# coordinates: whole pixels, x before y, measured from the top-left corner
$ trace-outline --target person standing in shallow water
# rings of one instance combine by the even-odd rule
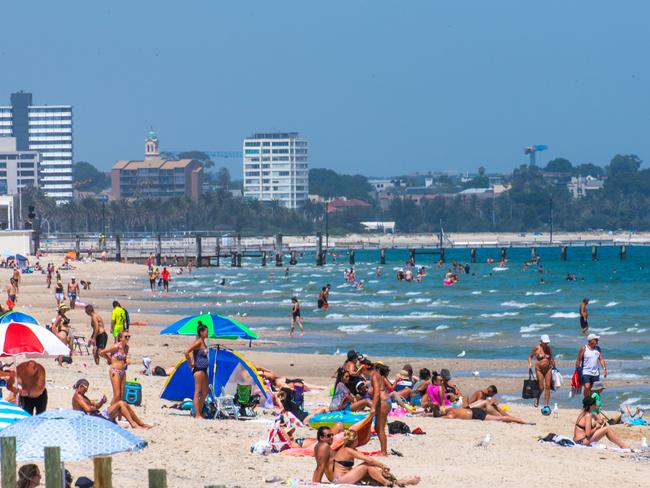
[[[297,297],[293,296],[291,300],[292,304],[291,316],[292,316],[290,324],[290,336],[293,336],[294,332],[294,327],[296,323],[301,331],[301,336],[305,335],[304,334],[304,329],[302,324],[301,313],[301,308],[299,303]]]
[[[579,308],[581,333],[583,335],[587,335],[589,329],[588,320],[588,315],[587,306],[589,302],[589,298],[584,298],[581,303]]]

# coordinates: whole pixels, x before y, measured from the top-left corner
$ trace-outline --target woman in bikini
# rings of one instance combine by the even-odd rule
[[[188,364],[192,371],[195,385],[194,390],[193,404],[194,406],[196,419],[202,419],[202,415],[203,408],[209,389],[208,371],[209,363],[208,348],[205,341],[208,335],[208,327],[200,322],[197,328],[197,338],[184,353]]]
[[[346,430],[344,434],[344,440],[343,447],[339,448],[333,458],[333,482],[337,484],[357,484],[365,480],[370,479],[375,483],[379,483],[379,486],[394,486],[417,485],[421,479],[417,476],[412,478],[401,480],[396,479],[390,472],[389,467],[375,459],[360,452],[355,448],[358,446],[358,434],[354,431]],[[355,459],[357,459],[363,462],[355,467]]]
[[[350,381],[350,373],[343,368],[339,368],[337,372],[335,391],[331,401],[329,411],[349,410],[353,412],[363,410],[367,407],[372,409],[372,403],[370,399],[363,398],[358,400],[352,394],[349,387]]]
[[[52,330],[62,343],[66,344],[71,351],[72,351],[73,344],[72,343],[73,339],[70,333],[70,325],[69,327],[70,319],[65,315],[69,310],[69,308],[64,302],[58,306],[57,312],[57,316],[52,325]],[[58,356],[57,359],[59,366],[62,366],[62,362],[63,356]]]
[[[373,407],[371,413],[375,415],[375,430],[380,443],[381,455],[388,456],[387,445],[387,438],[385,430],[387,419],[392,407],[390,397],[388,390],[390,384],[387,378],[391,368],[379,361],[375,363],[371,378],[372,391],[373,395]]]
[[[597,408],[596,399],[590,396],[583,398],[583,408],[575,423],[573,440],[578,444],[589,446],[594,443],[605,437],[615,444],[619,447],[624,449],[628,448],[609,425],[597,422],[593,417],[593,411]]]
[[[550,338],[545,334],[541,336],[540,341],[532,350],[528,358],[529,371],[532,367],[532,362],[533,356],[536,360],[535,370],[539,385],[539,395],[534,402],[534,406],[538,408],[539,402],[539,398],[544,392],[544,405],[548,406],[550,402],[550,398],[552,374],[552,369],[555,368],[555,362],[550,345]]]
[[[304,330],[302,322],[301,313],[301,308],[297,298],[295,296],[291,298],[292,306],[290,328],[290,336],[293,336],[294,332],[294,325],[297,324],[301,332],[301,336],[305,335],[304,334]]]
[[[109,365],[109,375],[113,390],[113,397],[111,401],[111,406],[124,399],[124,394],[126,378],[126,370],[128,363],[127,357],[129,349],[128,342],[131,336],[130,331],[121,331],[118,335],[117,342],[103,350],[98,354],[106,359]]]

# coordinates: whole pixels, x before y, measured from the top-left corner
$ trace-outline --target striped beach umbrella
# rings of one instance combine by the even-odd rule
[[[0,430],[1,430],[25,418],[30,416],[27,412],[18,406],[12,403],[0,399]]]
[[[215,314],[207,313],[184,318],[172,324],[160,332],[161,335],[171,334],[184,335],[196,335],[199,324],[200,323],[208,327],[208,338],[236,340],[241,339],[253,340],[258,339],[257,334],[251,330],[245,325],[231,318]]]
[[[0,324],[0,357],[4,357],[22,355],[29,357],[47,357],[66,356],[70,354],[70,350],[65,344],[61,342],[57,336],[45,328],[34,324],[24,323],[11,322]]]
[[[108,455],[119,452],[138,451],[147,446],[147,442],[128,431],[109,421],[100,417],[88,415],[81,411],[67,410],[53,410],[28,418],[8,427],[0,432],[0,437],[15,437],[17,446],[16,453],[16,458],[21,461],[43,460],[44,454],[44,447],[49,446],[61,446],[61,461],[71,461],[103,455]]]
[[[31,315],[22,312],[16,311],[10,311],[0,316],[0,324],[15,322],[31,324],[40,325],[37,319]]]

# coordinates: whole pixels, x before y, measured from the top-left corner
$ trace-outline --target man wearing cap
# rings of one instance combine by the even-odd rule
[[[79,295],[79,285],[76,281],[76,278],[73,276],[67,286],[68,296],[71,310],[74,310],[77,298]]]
[[[576,362],[576,367],[581,373],[581,381],[583,385],[583,389],[584,397],[591,396],[592,390],[592,385],[600,380],[600,368],[602,365],[603,373],[603,377],[607,377],[607,371],[605,361],[600,347],[598,344],[600,336],[592,333],[587,336],[588,343],[580,348]]]

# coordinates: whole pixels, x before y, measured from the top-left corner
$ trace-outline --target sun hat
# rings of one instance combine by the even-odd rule
[[[542,343],[549,344],[551,342],[549,336],[547,334],[543,334],[540,339]]]

